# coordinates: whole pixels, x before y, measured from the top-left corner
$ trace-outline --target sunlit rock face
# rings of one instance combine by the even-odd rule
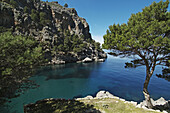
[[[97,59],[106,58],[106,54],[101,50],[102,51],[97,50],[94,45],[87,41],[88,40],[92,40],[91,33],[90,35],[89,29],[90,31],[89,26],[85,19],[81,17],[78,16],[77,11],[73,8],[67,8],[62,6],[56,2],[45,2],[38,0],[14,0],[16,4],[12,4],[7,0],[0,2],[1,9],[0,10],[0,24],[1,26],[11,28],[13,33],[16,35],[20,35],[31,36],[33,37],[40,42],[44,42],[46,43],[42,46],[46,54],[45,57],[49,60],[49,64],[61,64],[70,62],[74,62],[81,61],[87,57],[93,60],[94,61],[99,61],[95,59]],[[66,52],[59,52],[55,54],[52,54],[52,51],[54,51],[54,47],[56,47],[63,43],[65,38],[65,33],[66,31],[70,33],[70,35],[77,35],[78,40],[80,40],[84,43],[86,43],[88,47],[82,48],[82,51],[78,53],[71,51],[64,53]]]

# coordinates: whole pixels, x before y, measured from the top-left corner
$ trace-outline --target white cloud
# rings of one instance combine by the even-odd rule
[[[102,45],[104,42],[103,36],[92,36],[92,40],[93,39],[96,41],[101,43]]]

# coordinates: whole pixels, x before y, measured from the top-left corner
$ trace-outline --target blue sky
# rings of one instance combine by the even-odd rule
[[[77,11],[79,16],[85,18],[88,23],[90,27],[90,33],[92,34],[92,38],[101,43],[103,43],[103,36],[108,28],[109,25],[113,25],[114,23],[118,24],[126,23],[133,12],[134,13],[141,12],[144,7],[147,6],[151,5],[153,1],[158,2],[161,0],[47,0],[50,1],[58,1],[59,3],[59,4],[63,5],[66,3],[68,4],[69,8],[75,8]],[[162,1],[167,1],[165,0],[164,0]],[[168,9],[170,9],[169,7]]]

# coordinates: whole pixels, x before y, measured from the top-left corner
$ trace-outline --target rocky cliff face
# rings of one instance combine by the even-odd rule
[[[98,59],[106,57],[106,56],[102,50],[99,50],[99,48],[95,47],[95,42],[92,40],[91,35],[89,32],[89,26],[85,19],[78,16],[77,11],[73,8],[66,8],[62,6],[56,2],[45,2],[38,0],[0,0],[0,26],[5,27],[12,28],[13,33],[17,35],[22,35],[31,36],[33,37],[40,42],[45,42],[44,46],[44,50],[46,53],[46,58],[48,58],[51,64],[52,63],[59,63],[74,62],[83,60],[84,58],[88,57],[92,59]],[[64,42],[66,35],[66,31],[69,32],[69,36],[71,36],[76,35],[78,39],[82,41],[82,43],[87,45],[87,47],[81,51],[77,52],[75,52],[71,50],[67,51],[67,52],[63,50],[53,49],[58,47],[59,45],[63,45],[64,47]],[[52,54],[52,50],[55,51],[55,54]],[[94,43],[89,43],[92,42]]]

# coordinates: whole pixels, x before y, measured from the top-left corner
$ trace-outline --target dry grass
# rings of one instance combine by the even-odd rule
[[[157,112],[145,110],[141,108],[137,108],[133,105],[129,103],[124,103],[124,102],[117,99],[114,99],[106,98],[104,99],[97,99],[85,100],[81,100],[79,101],[86,103],[84,104],[89,104],[94,105],[94,109],[95,108],[103,113],[159,113]]]

